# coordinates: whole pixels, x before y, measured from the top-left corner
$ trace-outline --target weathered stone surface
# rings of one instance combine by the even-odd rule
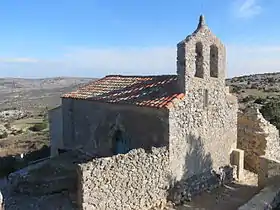
[[[276,210],[280,203],[280,187],[279,183],[275,184],[271,186],[268,186],[263,189],[256,195],[247,203],[239,207],[238,210],[245,210],[254,209],[259,210],[257,209],[264,210],[271,210],[275,209]]]
[[[36,164],[13,173],[9,177],[9,187],[12,193],[21,193],[27,195],[45,195],[66,190],[72,191],[76,189],[76,175],[74,165],[66,164],[68,165],[58,165],[56,166],[52,165],[51,161],[47,161],[47,162]]]
[[[129,149],[142,148],[149,150],[152,146],[157,147],[166,146],[168,143],[168,112],[164,110],[142,107],[115,104],[97,103],[93,101],[66,99],[68,98],[63,98],[62,101],[63,129],[63,146],[68,149],[82,148],[86,152],[99,157],[106,157],[114,155],[113,151],[114,143],[114,135],[117,130],[121,130],[126,140],[126,145]]]
[[[259,156],[265,156],[273,159],[280,160],[280,152],[279,154],[280,147],[280,143],[279,132],[277,128],[264,119],[262,115],[257,108],[253,107],[248,107],[243,111],[238,113],[238,140],[237,147],[244,150],[244,157],[245,159],[244,164],[245,168],[254,172],[258,173],[260,167],[260,163]]]
[[[48,118],[50,129],[50,137],[51,153],[51,157],[58,155],[58,149],[64,148],[63,144],[62,129],[62,111],[61,106],[60,106],[48,111]]]
[[[80,207],[85,210],[104,209],[113,209],[117,210],[126,209],[132,209],[137,210],[150,208],[160,202],[164,202],[166,199],[169,182],[169,158],[167,150],[164,146],[163,148],[152,148],[151,153],[147,153],[142,149],[135,149],[124,155],[119,155],[108,158],[99,158],[87,163],[79,164],[78,170],[80,175],[79,179],[81,195],[80,202],[81,202]]]
[[[258,183],[259,187],[263,187],[268,185],[272,183],[278,183],[280,179],[280,162],[279,160],[271,159],[265,156],[261,156],[259,157],[260,167],[258,171]]]
[[[177,46],[177,72],[180,83],[180,88],[185,94],[185,99],[174,102],[169,111],[169,131],[170,137],[169,141],[170,147],[170,162],[174,180],[178,181],[201,173],[202,174],[214,168],[216,171],[221,166],[230,164],[230,154],[232,149],[236,148],[237,136],[237,114],[238,106],[236,97],[230,94],[225,84],[225,68],[226,60],[225,47],[221,42],[210,30],[205,24],[201,24],[194,33],[182,41]],[[214,55],[212,51],[213,46],[215,49]]]

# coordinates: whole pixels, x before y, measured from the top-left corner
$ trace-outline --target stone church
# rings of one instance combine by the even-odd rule
[[[238,105],[237,100],[229,91],[225,84],[226,68],[226,49],[222,42],[214,35],[206,24],[204,17],[200,16],[199,23],[195,31],[177,44],[177,74],[171,75],[145,76],[134,76],[108,75],[101,79],[92,82],[72,92],[63,95],[61,108],[62,134],[62,140],[60,145],[53,149],[59,149],[72,150],[79,149],[96,157],[109,157],[121,153],[126,153],[133,149],[142,148],[149,152],[152,147],[167,147],[169,151],[169,160],[173,181],[199,174],[212,168],[216,169],[220,166],[228,165],[230,161],[230,155],[237,143],[237,115]]]

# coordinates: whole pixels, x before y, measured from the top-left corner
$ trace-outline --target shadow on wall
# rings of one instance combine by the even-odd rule
[[[50,148],[47,146],[43,146],[41,149],[27,153],[27,155],[26,153],[22,159],[20,156],[21,155],[13,156],[11,155],[3,157],[0,158],[0,177],[4,177],[9,175],[9,174],[25,167],[29,165],[28,164],[39,159],[49,157],[50,155]]]
[[[185,158],[184,173],[180,181],[178,181],[172,184],[168,192],[168,200],[172,201],[176,204],[180,204],[186,200],[190,200],[193,196],[197,195],[206,190],[211,190],[215,188],[219,185],[219,176],[212,169],[213,165],[213,161],[210,153],[206,153],[205,151],[203,142],[201,138],[191,134],[186,136],[186,140],[189,146],[188,153]],[[228,173],[233,171],[226,170],[226,178],[227,177],[232,177],[232,173],[230,176]],[[225,179],[226,183],[229,180]]]
[[[186,140],[188,144],[190,147],[189,154],[187,154],[185,159],[185,163],[183,179],[186,179],[198,173],[203,173],[208,171],[212,171],[213,163],[210,152],[206,153],[204,148],[204,144],[200,136],[196,137],[195,135],[190,134],[186,136]]]

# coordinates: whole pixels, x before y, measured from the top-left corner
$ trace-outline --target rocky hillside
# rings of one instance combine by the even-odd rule
[[[265,74],[259,74],[237,77],[232,78],[226,80],[227,85],[230,86],[230,91],[235,94],[238,98],[240,110],[248,106],[255,106],[259,107],[261,112],[267,120],[268,120],[273,124],[280,130],[280,73],[267,73]]]
[[[0,78],[0,153],[0,157],[11,155],[16,155],[38,150],[45,145],[49,145],[48,128],[47,110],[57,106],[61,103],[60,97],[62,94],[72,90],[94,79],[90,78],[74,78],[56,77],[58,78],[34,79],[2,78]]]
[[[0,110],[10,109],[12,108],[14,109],[32,111],[30,112],[37,111],[43,109],[47,107],[52,107],[56,106],[60,104],[60,95],[64,93],[72,90],[83,84],[87,83],[91,80],[94,80],[94,78],[79,78],[55,77],[57,78],[33,79],[9,78],[0,78]]]

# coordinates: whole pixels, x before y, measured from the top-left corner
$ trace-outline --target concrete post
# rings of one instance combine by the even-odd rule
[[[240,149],[233,149],[232,152],[232,159],[231,157],[232,164],[237,166],[237,177],[239,181],[243,180],[244,178],[244,151]]]

